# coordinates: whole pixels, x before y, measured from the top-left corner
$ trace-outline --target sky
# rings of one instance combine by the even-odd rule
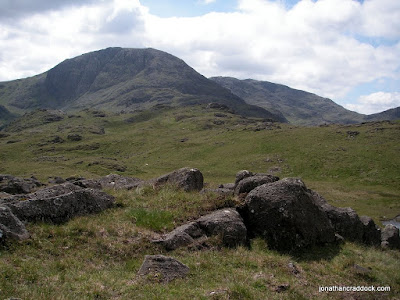
[[[250,78],[282,84],[329,98],[348,109],[367,114],[377,113],[400,105],[400,0],[34,0],[0,0],[0,82],[28,77],[47,71],[62,61],[88,52],[110,47],[145,48],[149,47],[168,52],[182,59],[193,68],[205,76],[228,76],[244,79]]]

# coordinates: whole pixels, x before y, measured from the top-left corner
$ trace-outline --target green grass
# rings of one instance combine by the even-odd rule
[[[227,113],[225,117],[215,117],[215,111],[199,106],[177,109],[163,109],[132,114],[107,114],[106,118],[98,118],[90,111],[83,111],[61,121],[29,128],[19,132],[9,132],[10,136],[0,139],[0,172],[29,177],[33,175],[44,181],[50,176],[68,177],[73,176],[96,177],[114,173],[148,179],[185,166],[200,168],[207,182],[212,186],[233,181],[237,170],[246,169],[256,172],[267,172],[271,169],[278,170],[277,175],[281,177],[301,177],[309,187],[315,189],[335,205],[353,207],[361,214],[371,215],[378,223],[381,218],[393,217],[400,212],[400,192],[399,123],[367,123],[360,125],[332,125],[324,127],[297,127],[285,124],[271,130],[254,131],[262,123],[258,120],[251,120]],[[68,140],[67,135],[78,132],[84,138],[77,142]],[[51,143],[56,135],[63,139],[64,143]],[[361,132],[354,138],[349,137],[348,130]],[[91,133],[97,129],[104,128],[105,134]],[[215,125],[214,120],[224,120],[224,125]],[[35,116],[31,116],[29,122],[35,123]],[[7,141],[19,141],[14,144]]]
[[[131,217],[131,213],[145,206],[148,211],[158,211],[163,206],[170,211],[175,227],[220,205],[220,200],[210,194],[184,193],[167,186],[160,189],[146,188],[129,191],[109,191],[117,197],[117,206],[97,215],[78,217],[63,225],[31,224],[27,227],[32,234],[31,240],[12,243],[2,247],[0,251],[0,298],[17,297],[23,299],[293,299],[340,299],[349,294],[337,293],[318,293],[319,286],[336,285],[356,286],[360,285],[391,286],[392,292],[385,297],[395,297],[400,289],[400,277],[397,272],[400,266],[400,251],[388,251],[347,243],[338,248],[330,247],[311,249],[294,255],[282,254],[268,249],[266,243],[260,239],[252,240],[251,248],[241,247],[235,249],[221,248],[217,244],[205,250],[194,251],[183,248],[168,252],[150,242],[167,229],[168,219],[159,231],[149,228],[148,224],[140,224]],[[165,284],[153,277],[140,277],[136,275],[146,254],[161,254],[175,257],[190,267],[189,277]],[[352,267],[356,264],[372,270],[369,274],[358,274]],[[379,299],[379,293],[365,293],[361,295],[364,299]],[[279,293],[275,290],[282,284],[289,286],[287,290]],[[289,267],[289,263],[294,264],[300,273],[294,274]],[[182,209],[175,205],[182,201]]]
[[[216,209],[233,205],[236,199],[219,197],[215,194],[186,193],[170,186],[155,189],[149,185],[133,190],[108,190],[116,197],[117,205],[113,208],[96,215],[80,217],[61,225],[29,224],[28,229],[32,236],[30,240],[2,245],[0,251],[0,299],[14,297],[25,299],[339,299],[347,298],[380,299],[399,297],[400,285],[400,251],[388,251],[347,243],[341,246],[310,249],[303,253],[285,255],[269,250],[264,241],[259,239],[252,240],[251,248],[224,249],[212,240],[207,250],[195,251],[184,248],[169,252],[150,242],[172,229]],[[233,182],[236,171],[246,169],[256,172],[266,172],[273,168],[280,177],[301,177],[309,187],[319,192],[334,206],[351,206],[361,215],[369,215],[379,222],[383,216],[391,218],[400,213],[400,192],[399,123],[370,123],[348,126],[335,125],[309,128],[280,125],[269,130],[254,131],[262,122],[258,120],[248,120],[228,113],[224,118],[214,116],[216,111],[205,110],[202,106],[177,109],[167,109],[131,114],[109,114],[103,118],[95,117],[91,111],[80,112],[62,121],[10,132],[8,136],[0,139],[0,172],[26,177],[35,176],[46,183],[49,176],[82,176],[90,178],[114,173],[148,179],[185,166],[200,168],[208,187],[214,187],[221,183]],[[143,278],[136,275],[145,255],[159,253],[173,256],[189,266],[191,271],[188,277],[164,284],[151,277]],[[390,286],[392,290],[388,295],[375,293],[351,294],[318,292],[318,287],[324,285],[361,285]],[[356,264],[372,270],[367,274],[358,274],[352,267]],[[76,142],[68,140],[67,136],[72,133],[82,134],[83,140]],[[295,276],[288,267],[291,261],[301,272]],[[93,128],[104,128],[105,134],[90,133]],[[355,138],[348,137],[347,131],[360,131]],[[62,137],[64,143],[51,143],[55,136]],[[289,288],[280,293],[275,290],[283,284]],[[213,120],[225,120],[224,125],[215,125]],[[126,168],[125,172],[117,171],[121,166]]]

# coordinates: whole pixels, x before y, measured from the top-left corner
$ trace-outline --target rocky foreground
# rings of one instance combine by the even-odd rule
[[[70,178],[64,179],[56,177],[51,180],[51,186],[45,186],[34,178],[24,179],[8,175],[0,175],[0,243],[10,240],[27,240],[31,236],[24,226],[28,222],[45,222],[57,224],[63,223],[77,216],[97,213],[114,206],[114,197],[107,194],[103,189],[132,189],[145,185],[159,186],[165,184],[173,184],[188,192],[211,192],[235,198],[239,204],[235,207],[229,207],[215,211],[196,220],[175,228],[172,232],[161,236],[152,242],[162,245],[168,252],[184,246],[194,249],[212,236],[218,237],[223,246],[230,247],[249,244],[249,240],[255,237],[261,237],[267,241],[269,248],[284,252],[296,251],[317,246],[327,246],[349,241],[360,243],[367,245],[400,250],[400,242],[399,229],[392,225],[388,225],[381,230],[369,216],[359,216],[352,208],[340,208],[330,205],[321,195],[307,188],[300,178],[280,178],[267,174],[257,174],[247,171],[238,171],[234,183],[224,184],[217,189],[209,190],[203,188],[203,175],[198,169],[183,168],[157,178],[146,181],[136,178],[112,174],[98,179]],[[175,268],[183,270],[182,277],[187,273],[187,268],[167,257],[147,257],[139,273],[158,272],[164,273],[163,268],[167,269],[165,277],[167,281],[180,276],[171,275]]]

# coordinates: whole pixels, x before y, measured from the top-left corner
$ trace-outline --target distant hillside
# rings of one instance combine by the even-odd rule
[[[70,111],[92,108],[115,111],[127,110],[146,109],[158,104],[165,104],[175,106],[183,106],[204,103],[216,102],[227,105],[237,113],[247,116],[276,119],[285,122],[285,118],[280,118],[257,106],[250,105],[226,89],[198,73],[183,61],[167,53],[153,49],[139,49],[107,48],[66,60],[45,73],[30,78],[1,83],[0,94],[0,103],[6,106],[9,110],[22,113],[38,108],[59,109]]]
[[[285,118],[294,124],[303,125],[317,125],[327,123],[341,123],[345,124],[362,122],[365,116],[348,110],[342,107],[331,100],[304,91],[298,90],[282,85],[264,81],[260,81],[249,79],[244,80],[228,77],[215,77],[210,78],[222,86],[227,88],[250,104],[262,107],[274,113],[282,113]]]
[[[5,124],[12,120],[16,118],[16,115],[13,114],[9,111],[2,105],[0,105],[0,128]]]
[[[400,119],[400,107],[398,107],[396,108],[390,109],[380,113],[374,114],[369,115],[365,117],[366,122],[367,121],[371,121],[390,120],[396,120]]]

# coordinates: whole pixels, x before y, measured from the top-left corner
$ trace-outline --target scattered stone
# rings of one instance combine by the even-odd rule
[[[73,141],[80,141],[82,140],[82,136],[78,134],[69,134],[67,137],[68,140]]]
[[[280,293],[285,291],[289,289],[290,287],[289,283],[282,283],[284,284],[280,284],[275,288],[275,292]]]
[[[280,178],[275,176],[267,174],[269,175],[258,175],[247,177],[239,181],[234,191],[235,195],[239,195],[244,193],[248,193],[255,188],[266,183],[270,183],[280,180],[278,179]]]
[[[230,108],[226,105],[214,102],[210,103],[209,103],[206,108],[208,109],[212,109],[225,110],[223,111],[227,110],[230,110]]]
[[[247,230],[240,215],[235,209],[228,208],[213,212],[200,218],[195,221],[178,227],[161,239],[153,242],[160,243],[168,250],[174,250],[180,247],[191,245],[198,239],[205,236],[207,237],[219,235],[221,237],[223,245],[229,247],[234,247],[240,245],[245,245],[247,241]]]
[[[180,169],[172,172],[150,181],[154,186],[158,186],[164,184],[170,184],[175,185],[187,192],[190,191],[200,191],[203,187],[203,181],[204,181],[202,173],[198,169],[184,168]]]
[[[148,275],[156,277],[160,282],[169,282],[177,278],[182,278],[186,277],[190,270],[187,266],[182,263],[174,258],[161,255],[146,255],[143,263],[137,274],[143,276]]]
[[[28,200],[7,204],[15,216],[22,221],[26,221],[30,222],[41,221],[53,223],[57,224],[65,222],[76,216],[86,215],[87,214],[98,213],[112,206],[114,202],[114,197],[103,192],[91,189],[81,189],[58,196],[46,198],[40,198]]]
[[[0,206],[0,236],[1,234],[0,240],[4,240],[8,238],[19,240],[24,240],[29,238],[30,236],[24,225],[12,212],[8,207],[4,206]]]
[[[382,248],[387,249],[400,249],[400,240],[399,229],[393,225],[386,225],[381,234],[381,244]]]
[[[216,125],[221,125],[225,124],[225,121],[221,120],[213,120],[213,124]]]
[[[122,189],[127,189],[129,190],[137,187],[144,184],[144,181],[140,179],[132,177],[127,177],[115,174],[111,174],[106,176],[99,179],[98,182],[101,186],[101,188]]]
[[[289,251],[311,246],[335,242],[335,232],[331,223],[324,211],[315,203],[312,192],[306,188],[305,184],[299,178],[286,178],[279,181],[262,185],[254,189],[247,195],[244,205],[240,208],[240,212],[243,218],[249,233],[254,236],[260,236],[266,239],[269,247],[280,251]]]
[[[360,132],[356,131],[347,131],[346,133],[348,134],[348,138],[354,138],[360,134]]]
[[[352,268],[355,273],[361,275],[365,275],[371,273],[372,269],[370,268],[366,268],[356,264],[354,264]]]
[[[64,143],[64,138],[63,140],[60,136],[56,136],[47,142],[52,143]]]
[[[10,175],[0,175],[0,192],[5,192],[11,194],[24,194],[31,193],[31,192],[39,187],[43,186],[43,184],[33,177],[26,179],[21,178],[12,176]]]
[[[288,268],[290,272],[291,273],[296,276],[298,276],[300,274],[300,270],[298,268],[293,262],[289,262],[288,264]]]
[[[66,182],[66,180],[58,176],[54,176],[56,177],[49,177],[48,182],[51,184],[61,184]]]

